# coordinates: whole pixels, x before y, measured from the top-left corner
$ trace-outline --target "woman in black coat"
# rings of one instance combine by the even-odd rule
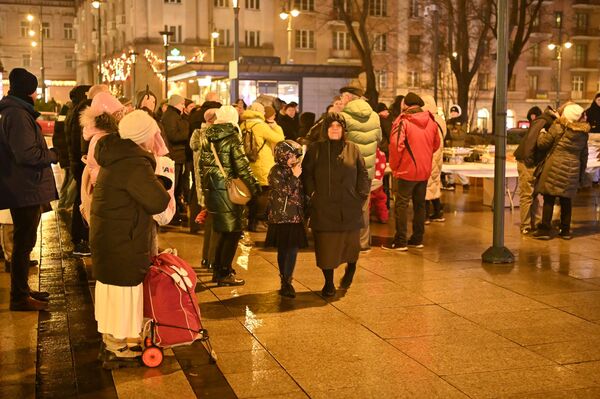
[[[590,133],[600,133],[600,93],[597,93],[594,98],[589,108],[585,112],[586,116],[586,120],[590,125]]]
[[[152,217],[166,209],[171,198],[164,186],[170,187],[172,183],[154,175],[156,160],[150,151],[159,128],[155,120],[144,111],[136,110],[124,117],[119,124],[119,134],[109,134],[98,141],[95,151],[96,160],[101,167],[93,193],[91,216],[90,242],[92,250],[93,273],[96,279],[95,296],[95,316],[98,323],[98,331],[103,334],[104,349],[103,354],[103,367],[111,368],[135,364],[140,353],[127,347],[127,339],[139,338],[143,321],[143,291],[142,282],[151,263],[151,227],[154,223]]]
[[[543,130],[539,133],[537,140],[537,150],[547,154],[544,162],[537,167],[536,172],[541,171],[536,182],[535,191],[543,195],[544,201],[542,216],[542,221],[533,236],[538,239],[546,240],[551,238],[551,221],[556,197],[561,203],[560,237],[567,240],[571,238],[570,230],[572,207],[572,199],[576,194],[580,183],[583,179],[587,165],[588,153],[588,139],[590,127],[586,121],[583,108],[574,103],[568,103],[563,108],[561,116],[547,131]]]
[[[370,182],[364,160],[357,146],[345,139],[346,125],[344,118],[338,113],[329,113],[324,120],[321,140],[314,143],[309,147],[303,163],[303,179],[306,195],[310,197],[310,224],[315,240],[316,265],[323,270],[325,282],[322,292],[323,296],[335,296],[334,269],[344,262],[348,264],[340,285],[344,289],[348,288],[352,282],[360,250],[360,230],[363,226],[362,215],[362,207],[370,192]]]
[[[227,191],[227,178],[240,178],[246,185],[254,197],[260,190],[260,186],[250,170],[249,162],[244,152],[237,122],[238,115],[236,109],[231,106],[223,106],[215,111],[216,120],[206,131],[207,140],[202,143],[199,170],[202,177],[202,187],[205,200],[205,205],[212,220],[212,228],[219,234],[213,269],[213,280],[220,286],[244,285],[245,281],[236,277],[232,264],[240,237],[247,224],[246,206],[233,204],[229,199]],[[213,147],[216,152],[226,176],[220,171],[213,152]]]

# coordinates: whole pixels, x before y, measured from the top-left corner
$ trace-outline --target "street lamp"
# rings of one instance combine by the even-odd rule
[[[211,52],[211,63],[214,63],[215,61],[215,40],[219,38],[219,32],[215,31],[214,30],[211,34],[210,48]]]
[[[168,98],[168,56],[169,42],[169,38],[175,33],[170,31],[165,30],[159,32],[163,39],[163,44],[165,51],[165,98]]]
[[[46,103],[46,94],[45,73],[44,50],[44,36],[42,18],[42,7],[40,4],[39,32],[40,36],[40,54],[41,66],[40,68],[41,82],[42,102]],[[26,18],[28,22],[32,23],[35,17],[31,14],[28,14]],[[35,30],[29,28],[28,36],[32,38],[35,36]],[[38,46],[38,42],[32,40],[31,45],[34,48]]]
[[[98,13],[97,18],[97,24],[98,46],[98,84],[101,84],[103,79],[102,74],[102,46],[101,37],[102,39],[101,30],[101,9],[100,11],[101,3],[99,0],[95,0],[91,2],[92,7],[96,9]]]
[[[287,19],[288,22],[287,27],[287,55],[286,64],[293,64],[293,59],[291,58],[292,44],[292,19],[299,16],[300,12],[294,8],[290,12],[284,11],[279,14],[280,18],[285,21]]]
[[[556,50],[557,69],[556,92],[556,109],[558,109],[560,105],[561,76],[562,74],[562,52],[563,48],[568,49],[572,47],[572,43],[568,41],[563,43],[562,42],[559,34],[559,44],[551,43],[547,45],[548,49],[552,51]]]
[[[239,13],[240,9],[239,4],[239,0],[232,0],[232,4],[234,12],[234,58],[233,63],[235,67],[235,74],[231,74],[231,63],[230,66],[230,86],[231,84],[230,92],[230,96],[231,104],[234,104],[236,100],[237,102],[239,90],[238,75],[238,64],[240,56],[239,43]]]
[[[136,90],[136,68],[137,56],[140,54],[133,50],[131,50],[129,54],[130,54],[132,65],[132,87],[133,85],[132,92],[132,98],[135,98]]]

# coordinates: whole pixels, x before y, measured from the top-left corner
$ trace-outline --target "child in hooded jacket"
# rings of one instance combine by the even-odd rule
[[[304,191],[300,176],[302,172],[301,164],[302,148],[298,143],[292,140],[285,140],[276,145],[274,151],[276,164],[272,167],[268,176],[269,186],[274,188],[269,194],[267,219],[268,223],[268,228],[265,245],[267,247],[276,247],[281,280],[280,296],[295,298],[295,291],[291,281],[299,249],[308,246],[306,234],[303,222],[305,201]]]

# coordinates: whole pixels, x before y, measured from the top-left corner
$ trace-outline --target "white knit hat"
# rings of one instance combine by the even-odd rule
[[[149,142],[160,129],[155,120],[146,112],[142,110],[135,110],[123,117],[119,124],[119,133],[122,139],[130,139],[139,145]]]
[[[222,106],[215,111],[216,119],[214,123],[219,124],[230,123],[236,125],[238,124],[239,116],[238,111],[233,106],[229,105]]]
[[[566,105],[563,111],[562,115],[570,122],[574,122],[579,121],[584,111],[584,110],[580,105],[573,103]]]

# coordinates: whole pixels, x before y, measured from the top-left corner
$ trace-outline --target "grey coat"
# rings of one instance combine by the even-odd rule
[[[542,194],[571,198],[575,196],[580,182],[584,176],[588,157],[588,133],[591,127],[585,122],[569,122],[562,118],[545,131],[540,132],[537,141],[537,151],[551,152],[541,167],[541,172],[536,183],[536,191]],[[556,141],[556,147],[552,150]]]

